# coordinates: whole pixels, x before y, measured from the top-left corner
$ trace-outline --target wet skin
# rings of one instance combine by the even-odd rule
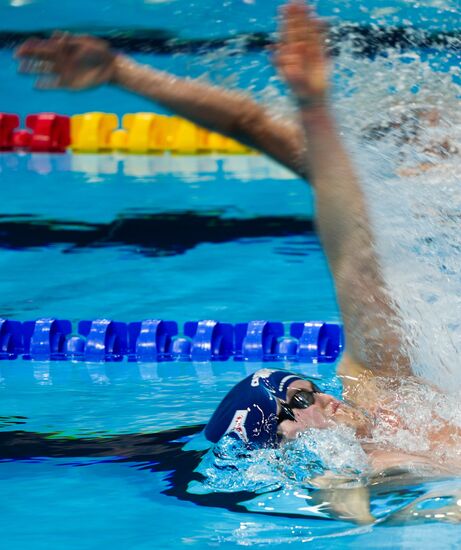
[[[328,428],[338,424],[344,424],[355,429],[358,436],[362,436],[369,435],[371,427],[371,420],[358,408],[337,399],[331,395],[326,393],[314,393],[315,402],[306,409],[293,409],[295,420],[285,420],[279,424],[279,433],[287,440],[294,439],[297,435],[311,428],[322,429]],[[289,385],[287,392],[287,403],[298,390],[305,390],[312,391],[313,387],[311,382],[306,380],[296,380]]]
[[[357,384],[360,388],[359,394],[361,399],[357,400],[346,390],[345,395],[354,399],[345,403],[326,393],[314,393],[314,403],[306,409],[292,409],[296,420],[285,420],[279,424],[279,433],[286,442],[295,439],[300,434],[310,429],[326,429],[341,425],[345,425],[355,430],[356,435],[369,460],[370,471],[377,474],[398,466],[407,470],[422,469],[427,473],[428,466],[434,476],[461,473],[461,465],[459,459],[454,456],[441,457],[435,454],[436,449],[444,448],[448,452],[453,448],[457,448],[461,432],[461,428],[456,428],[444,421],[433,410],[434,427],[427,426],[427,437],[430,444],[429,451],[411,453],[395,448],[384,448],[378,443],[373,441],[373,428],[382,424],[392,431],[404,430],[412,432],[412,426],[408,424],[408,419],[400,416],[392,407],[384,390],[379,390],[373,382],[363,378]],[[298,390],[313,391],[313,386],[309,380],[296,380],[289,385],[287,393],[287,403]],[[380,380],[391,391],[397,391],[394,379]]]

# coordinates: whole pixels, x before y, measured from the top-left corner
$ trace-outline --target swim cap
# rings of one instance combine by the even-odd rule
[[[205,436],[211,442],[216,443],[226,434],[240,439],[245,443],[260,446],[272,445],[276,443],[277,437],[277,398],[285,400],[288,387],[294,380],[303,380],[303,377],[288,371],[262,369],[257,371],[240,382],[229,391],[216,410],[205,428]]]

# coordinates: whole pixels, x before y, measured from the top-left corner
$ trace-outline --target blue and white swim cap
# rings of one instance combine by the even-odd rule
[[[303,380],[302,376],[287,371],[266,369],[260,369],[240,382],[229,391],[216,410],[205,428],[205,436],[209,441],[216,443],[225,435],[236,437],[248,444],[259,446],[274,445],[277,440],[277,398],[285,400],[288,387],[294,380]]]

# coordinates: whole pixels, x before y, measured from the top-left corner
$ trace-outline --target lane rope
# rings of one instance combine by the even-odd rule
[[[127,323],[106,319],[82,320],[74,327],[71,321],[51,318],[43,318],[38,320],[22,322],[0,318],[0,360],[12,360],[20,358],[28,360],[67,360],[96,362],[119,361],[124,360],[142,362],[171,361],[225,361],[231,359],[237,361],[276,361],[287,360],[308,363],[331,363],[337,360],[344,347],[343,331],[340,324],[317,321],[284,323],[261,320],[232,324],[212,320],[188,321],[181,326],[175,321],[152,319]]]
[[[0,151],[29,151],[35,153],[63,153],[69,148],[76,153],[105,153],[115,151],[132,154],[160,154],[168,152],[174,154],[211,154],[216,153],[241,155],[256,154],[253,150],[234,140],[220,134],[207,130],[179,117],[146,112],[126,114],[121,119],[121,129],[118,116],[112,113],[92,112],[67,116],[49,112],[29,115],[25,117],[25,128],[20,129],[20,117],[16,114],[0,113]]]

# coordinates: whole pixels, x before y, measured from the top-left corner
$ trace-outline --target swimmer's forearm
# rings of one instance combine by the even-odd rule
[[[156,70],[148,66],[141,65],[126,56],[118,55],[115,60],[115,68],[112,83],[132,92],[152,100],[182,117],[186,118],[199,125],[237,140],[268,155],[305,178],[305,170],[303,161],[304,149],[301,130],[292,124],[286,124],[273,120],[263,108],[245,94],[228,90],[200,82],[196,80],[176,77],[168,73]]]
[[[357,176],[337,130],[332,116],[327,105],[323,104],[300,106],[301,122],[309,142],[307,154],[309,167],[316,192],[318,229],[334,276],[336,288],[345,327],[347,351],[353,361],[378,373],[394,372],[397,367],[401,375],[410,374],[408,352],[403,343],[400,318],[390,297],[383,279],[375,249],[375,245],[364,196]]]
[[[180,78],[166,72],[156,70],[146,65],[139,64],[129,58],[119,55],[116,60],[116,68],[113,82],[123,88],[152,100],[183,117],[194,120],[199,125],[233,136],[239,132],[239,126],[245,125],[244,118],[256,118],[258,113],[252,106],[248,109],[248,100],[239,94],[223,90],[192,80]]]
[[[369,223],[364,202],[364,197],[348,155],[343,145],[332,116],[325,102],[318,105],[300,107],[302,125],[310,144],[307,154],[308,163],[316,192],[318,225],[325,249],[334,272],[340,268],[345,248],[350,240],[360,238],[362,246],[371,247],[371,236],[369,230]]]

